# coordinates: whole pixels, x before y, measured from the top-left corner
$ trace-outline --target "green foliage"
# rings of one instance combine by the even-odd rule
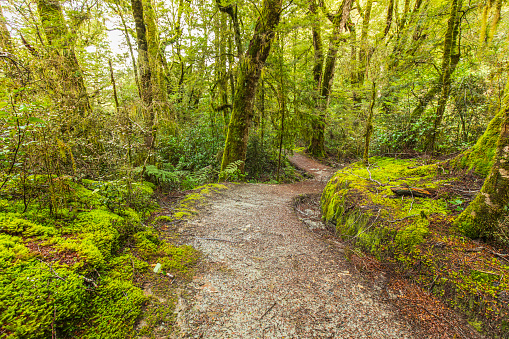
[[[67,213],[53,214],[47,209],[36,207],[35,203],[23,215],[24,204],[16,200],[2,200],[0,207],[0,326],[4,338],[46,338],[52,336],[52,331],[63,337],[98,338],[124,338],[132,336],[134,325],[142,310],[142,306],[146,299],[140,286],[136,285],[135,274],[149,272],[149,259],[164,262],[165,270],[185,275],[190,273],[190,267],[196,262],[196,252],[190,247],[176,247],[161,241],[152,229],[142,225],[145,213],[155,210],[150,198],[152,190],[149,186],[135,183],[129,185],[120,181],[106,182],[84,180],[83,185],[68,181],[66,199],[69,209]],[[125,245],[129,243],[135,244],[135,256]],[[129,207],[136,206],[139,210]]]

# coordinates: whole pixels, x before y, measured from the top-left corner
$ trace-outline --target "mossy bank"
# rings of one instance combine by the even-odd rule
[[[509,310],[507,302],[509,295],[509,262],[499,254],[502,250],[466,237],[454,226],[453,221],[471,199],[458,193],[471,190],[460,185],[468,185],[465,172],[453,172],[447,164],[439,163],[424,165],[417,160],[402,160],[375,157],[371,159],[368,168],[360,163],[353,164],[339,171],[331,178],[322,195],[321,202],[324,219],[329,227],[339,236],[382,261],[394,263],[400,273],[404,274],[446,301],[452,306],[465,313],[469,320],[477,329],[494,337],[506,337],[509,333]],[[422,197],[413,194],[417,188],[427,193]],[[396,195],[393,190],[410,192],[407,196]],[[475,185],[482,185],[482,178],[476,178],[480,182]]]
[[[190,273],[197,258],[197,252],[189,246],[175,246],[161,237],[157,230],[157,225],[192,213],[192,201],[200,199],[201,195],[190,196],[178,212],[183,215],[166,216],[149,224],[149,216],[160,208],[151,198],[154,189],[151,184],[119,181],[105,182],[86,180],[76,182],[69,178],[52,178],[53,187],[48,188],[47,195],[59,196],[59,200],[35,199],[28,204],[16,195],[4,195],[0,201],[0,338],[48,338],[52,337],[107,338],[122,338],[137,337],[135,327],[149,298],[141,286],[147,275],[154,275],[153,266],[156,262],[162,264],[160,271],[176,278]],[[47,178],[32,177],[27,179],[27,184],[41,182],[48,182]],[[209,187],[203,187],[197,192],[214,190]]]

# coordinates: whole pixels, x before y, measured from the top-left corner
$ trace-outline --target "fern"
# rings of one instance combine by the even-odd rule
[[[139,174],[143,173],[144,179],[155,184],[160,185],[168,185],[172,186],[180,183],[183,178],[188,174],[186,171],[171,171],[163,170],[158,168],[154,165],[148,165],[144,167],[142,166],[135,168],[134,172]]]
[[[239,160],[236,161],[231,163],[227,165],[225,169],[219,172],[219,178],[222,180],[228,180],[228,178],[231,178],[235,180],[243,179],[243,175],[241,172],[241,167],[245,161]]]

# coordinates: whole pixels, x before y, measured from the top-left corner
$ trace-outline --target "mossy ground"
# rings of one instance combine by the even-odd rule
[[[171,307],[163,312],[161,307],[147,308],[154,300],[143,288],[151,280],[153,286],[168,286],[168,280],[184,279],[192,273],[192,268],[197,259],[197,252],[189,246],[176,246],[162,237],[158,228],[186,215],[194,213],[194,205],[206,194],[218,189],[215,185],[200,187],[195,195],[190,195],[182,201],[178,210],[183,215],[165,216],[151,222],[147,221],[160,207],[151,200],[153,186],[147,183],[103,182],[84,180],[78,183],[68,178],[57,178],[58,200],[42,199],[30,201],[27,209],[19,196],[6,194],[0,198],[0,338],[44,338],[53,337],[108,338],[129,338],[144,333],[149,335],[158,322],[171,320]],[[145,313],[147,328],[134,332],[135,325]],[[162,274],[155,274],[152,267],[158,262],[162,264]],[[33,177],[28,180],[45,182],[44,178]],[[171,296],[165,304],[171,305]]]
[[[371,158],[369,168],[359,163],[353,164],[337,172],[324,190],[321,201],[324,218],[337,234],[375,257],[382,262],[395,264],[400,273],[409,276],[421,286],[446,300],[450,305],[462,311],[478,328],[494,337],[506,337],[509,332],[509,261],[503,256],[497,255],[504,250],[464,237],[453,225],[453,221],[468,202],[468,197],[454,193],[475,188],[452,190],[455,185],[467,185],[444,164],[420,165],[419,160],[400,160],[389,158]],[[390,188],[395,186],[425,188],[434,195],[430,198],[408,197],[395,196]]]

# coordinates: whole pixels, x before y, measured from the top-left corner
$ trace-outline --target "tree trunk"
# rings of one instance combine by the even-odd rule
[[[256,25],[253,37],[250,42],[248,49],[238,65],[238,73],[232,115],[230,120],[221,167],[222,171],[231,163],[240,160],[245,161],[246,155],[249,129],[253,113],[253,101],[261,71],[269,54],[272,40],[275,34],[274,30],[279,23],[282,6],[282,0],[264,0],[261,14]],[[244,172],[244,164],[240,166],[241,171]]]
[[[501,233],[499,227],[499,222],[508,215],[507,208],[509,204],[509,80],[506,85],[504,101],[500,112],[501,122],[496,150],[496,156],[495,161],[487,178],[480,192],[470,204],[454,222],[464,234],[472,238],[485,237],[497,240],[504,240],[507,242],[507,234],[505,234],[505,239],[499,239]]]
[[[496,32],[501,15],[502,0],[496,0],[496,3],[494,9],[493,18],[490,26],[490,30],[488,34],[488,45],[490,45],[493,39]]]
[[[123,24],[124,33],[129,50],[133,66],[133,70],[135,81],[140,99],[142,98],[140,84],[137,64],[134,55],[133,49],[129,35],[128,27],[127,26],[123,15],[120,7],[117,2],[116,4],[117,12],[121,20],[122,26]]]
[[[361,36],[360,41],[359,60],[360,64],[358,72],[358,80],[361,85],[364,81],[365,74],[368,61],[368,48],[366,40],[367,40],[370,19],[373,0],[368,0],[366,4],[362,26]]]
[[[365,141],[363,157],[363,161],[366,166],[369,164],[368,157],[369,159],[369,147],[373,130],[373,126],[372,122],[373,118],[373,113],[376,97],[376,86],[374,82],[373,81],[372,90],[372,96],[370,105],[369,110],[368,119],[366,123],[365,137]]]
[[[152,0],[143,0],[143,13],[146,30],[146,34],[149,64],[151,74],[152,102],[155,119],[159,117],[165,117],[164,121],[168,121],[173,117],[170,117],[169,112],[170,109],[168,99],[168,85],[166,79],[161,55],[159,34],[155,12],[152,4]]]
[[[244,53],[241,38],[240,26],[238,18],[238,12],[237,5],[233,4],[223,5],[221,0],[216,0],[216,2],[220,11],[229,15],[233,23],[235,40],[238,56],[240,59]]]
[[[67,26],[59,0],[37,0],[37,6],[42,25],[49,45],[51,49],[51,53],[58,79],[57,84],[60,84],[60,93],[65,97],[65,105],[69,107],[76,107],[77,111],[80,116],[86,116],[91,110],[89,100],[84,81],[82,69],[79,65],[74,49],[74,42]]]
[[[318,115],[312,123],[313,131],[308,149],[309,153],[316,157],[321,157],[325,156],[325,117],[325,111],[327,107],[330,93],[334,77],[334,72],[339,43],[341,40],[341,32],[346,30],[346,25],[349,19],[352,0],[344,0],[341,6],[339,13],[333,16],[328,15],[334,26],[329,48],[318,85],[319,98],[317,107]]]
[[[459,61],[460,55],[460,49],[458,48],[457,54],[454,54],[457,45],[456,41],[459,33],[460,19],[460,11],[462,7],[462,0],[453,0],[452,3],[450,16],[448,22],[448,27],[445,35],[443,57],[441,69],[441,83],[442,87],[435,118],[433,130],[427,146],[427,149],[432,152],[435,150],[435,145],[439,132],[439,130],[445,110],[451,87],[451,79],[454,63]],[[457,61],[453,61],[454,57],[458,59]]]
[[[142,106],[145,122],[145,147],[150,150],[153,149],[156,135],[155,116],[153,105],[153,98],[151,80],[152,75],[151,74],[148,47],[142,0],[131,0],[132,8],[136,29],[138,52],[138,61],[140,76],[140,82]]]

